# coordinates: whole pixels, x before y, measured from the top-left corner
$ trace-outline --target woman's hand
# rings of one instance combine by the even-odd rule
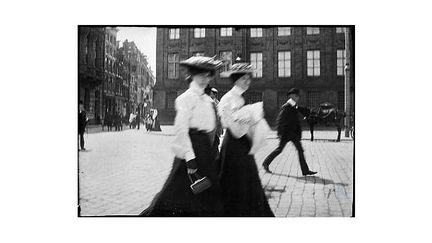
[[[198,168],[197,164],[195,159],[192,159],[186,162],[187,169],[187,173],[189,174],[193,174],[197,172]]]

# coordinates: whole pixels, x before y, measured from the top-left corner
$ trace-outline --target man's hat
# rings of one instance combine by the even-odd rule
[[[228,76],[230,76],[234,74],[244,74],[251,73],[251,75],[254,71],[254,70],[250,64],[248,63],[243,62],[239,62],[232,65],[228,71],[223,72],[223,74],[225,74]]]
[[[299,89],[295,88],[292,88],[288,91],[288,95],[293,94],[299,95],[300,93]]]
[[[188,67],[205,70],[212,71],[216,70],[222,66],[222,62],[218,60],[214,60],[216,56],[212,57],[197,56],[193,56],[189,58],[178,63],[182,66]]]

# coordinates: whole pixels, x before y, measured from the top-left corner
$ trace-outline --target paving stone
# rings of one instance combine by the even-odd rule
[[[148,206],[156,193],[160,190],[171,169],[173,158],[169,145],[173,138],[173,126],[162,126],[163,133],[147,132],[140,130],[126,130],[119,132],[102,132],[85,135],[88,152],[79,152],[79,194],[82,216],[117,215],[137,215]],[[305,151],[305,156],[310,169],[319,172],[314,176],[302,177],[298,159],[298,155],[292,143],[288,143],[284,150],[272,163],[270,167],[272,174],[265,173],[261,165],[266,156],[276,148],[278,141],[274,132],[268,137],[265,145],[259,150],[255,157],[263,187],[269,199],[270,206],[277,217],[294,217],[305,216],[310,217],[351,216],[352,212],[353,184],[353,141],[343,137],[341,142],[334,142],[335,132],[317,131],[315,135],[316,141],[312,142],[307,140],[311,136],[306,130],[303,134],[302,144]]]

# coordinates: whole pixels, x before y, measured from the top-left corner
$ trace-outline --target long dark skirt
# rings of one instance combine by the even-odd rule
[[[193,194],[190,187],[191,183],[188,177],[186,163],[186,161],[175,157],[172,169],[161,191],[155,197],[149,207],[140,214],[140,216],[154,216],[158,217],[169,216],[179,216],[183,217],[194,216],[223,216],[223,212],[222,195],[218,175],[217,165],[215,159],[215,152],[207,134],[190,130],[189,134],[195,154],[198,167],[198,173],[202,176],[206,176],[212,181],[212,186],[205,191],[197,195]]]
[[[248,155],[251,145],[250,141],[246,135],[239,139],[234,138],[228,128],[222,144],[221,151],[221,166],[222,168],[220,181],[223,193],[224,212],[226,216],[231,216],[235,217],[240,216],[255,216],[253,217],[265,216],[270,217],[274,215],[270,208],[259,177],[258,170],[253,155]]]

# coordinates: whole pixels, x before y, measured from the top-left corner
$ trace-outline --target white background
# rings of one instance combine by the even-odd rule
[[[406,4],[380,1],[360,1],[356,4],[345,1],[210,1],[174,1],[170,3],[159,1],[68,1],[4,1],[0,10],[2,27],[0,31],[1,91],[1,172],[0,176],[1,194],[1,242],[251,242],[374,242],[424,242],[430,239],[431,195],[431,162],[429,145],[431,117],[430,69],[431,59],[430,10],[425,1],[402,1]],[[355,185],[356,218],[292,218],[258,219],[237,218],[231,219],[77,218],[77,197],[77,24],[176,24],[302,24],[355,24],[356,108]]]

